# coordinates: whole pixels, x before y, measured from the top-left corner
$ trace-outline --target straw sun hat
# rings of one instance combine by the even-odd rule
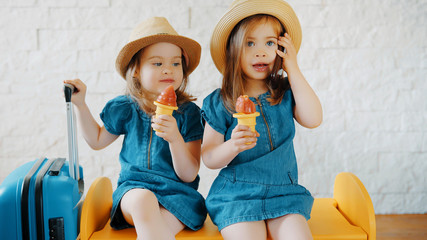
[[[134,55],[143,48],[155,43],[166,42],[174,44],[178,46],[182,49],[188,69],[188,74],[190,74],[199,64],[201,53],[201,47],[199,43],[189,38],[179,35],[164,17],[154,17],[146,20],[133,29],[128,42],[121,50],[118,55],[116,61],[116,69],[125,80],[125,78],[128,65]]]
[[[226,47],[229,36],[235,26],[242,20],[250,16],[258,14],[267,14],[276,17],[282,24],[285,28],[286,32],[290,35],[297,52],[301,46],[302,34],[301,27],[298,19],[295,13],[289,4],[282,0],[235,0],[219,21],[214,30],[211,38],[210,49],[212,58],[218,70],[223,73],[225,67]]]

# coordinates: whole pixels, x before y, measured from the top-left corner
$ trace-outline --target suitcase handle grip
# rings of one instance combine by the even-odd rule
[[[58,158],[53,164],[49,170],[48,174],[51,176],[58,176],[63,165],[64,165],[65,159],[66,158]]]
[[[76,90],[74,86],[70,84],[64,84],[64,89],[65,101],[68,102],[66,103],[71,102],[71,97],[72,95],[75,91]]]
[[[74,85],[64,83],[64,94],[66,103],[67,117],[68,139],[68,148],[69,158],[68,156],[69,164],[69,173],[72,178],[76,180],[80,179],[79,167],[78,154],[77,145],[76,130],[73,109],[73,105],[71,101],[71,97],[73,93],[78,89]]]

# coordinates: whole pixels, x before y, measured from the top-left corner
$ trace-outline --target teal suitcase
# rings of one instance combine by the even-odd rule
[[[27,240],[31,239],[46,240],[66,240],[77,239],[79,232],[79,222],[81,205],[83,197],[83,171],[78,162],[75,127],[73,109],[71,101],[71,95],[74,88],[70,85],[66,85],[64,89],[67,107],[67,114],[69,157],[68,161],[64,158],[53,158],[49,159],[42,157],[27,163],[19,167],[7,176],[0,186],[0,239],[8,239]]]

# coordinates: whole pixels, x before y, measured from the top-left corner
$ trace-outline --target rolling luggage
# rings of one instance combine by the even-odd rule
[[[0,186],[0,239],[8,239],[27,240],[31,239],[46,240],[51,239],[66,240],[77,239],[79,232],[79,226],[80,214],[83,192],[83,171],[78,162],[78,158],[73,108],[71,101],[71,95],[74,89],[72,85],[65,84],[64,88],[64,92],[66,100],[67,114],[68,142],[68,161],[64,158],[53,158],[49,159],[42,157],[27,163],[19,167],[6,177]]]

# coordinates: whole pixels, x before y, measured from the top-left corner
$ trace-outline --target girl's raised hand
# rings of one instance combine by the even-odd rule
[[[259,133],[257,132],[252,132],[248,126],[240,125],[238,125],[233,129],[230,140],[234,149],[237,153],[239,153],[252,148],[255,147],[257,141],[257,137],[259,137]]]
[[[162,138],[166,141],[170,143],[172,143],[179,139],[180,137],[182,138],[177,126],[176,120],[173,116],[167,115],[160,115],[156,117],[158,118],[153,117],[152,120],[152,125],[151,125],[153,129],[156,129],[156,135]]]
[[[282,63],[282,67],[285,72],[289,73],[288,71],[294,68],[298,68],[297,61],[297,55],[295,47],[288,33],[285,33],[284,36],[279,36],[278,41],[278,45],[282,46],[287,51],[276,50],[277,54],[283,59]]]
[[[65,83],[73,85],[76,89],[73,94],[71,99],[72,103],[78,107],[84,104],[85,104],[85,97],[87,88],[85,84],[79,79],[76,79],[72,80],[64,80],[64,84]]]

